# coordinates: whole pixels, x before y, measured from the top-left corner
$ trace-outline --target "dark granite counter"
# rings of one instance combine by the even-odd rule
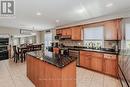
[[[118,55],[120,53],[116,52],[109,51],[101,50],[92,49],[82,48],[69,48],[69,50],[84,51],[87,51],[96,52],[109,54],[113,54]]]
[[[40,60],[51,64],[60,68],[62,68],[66,66],[72,62],[76,60],[76,58],[65,55],[56,54],[52,52],[46,51],[36,51],[32,52],[29,52],[26,54],[34,57]]]

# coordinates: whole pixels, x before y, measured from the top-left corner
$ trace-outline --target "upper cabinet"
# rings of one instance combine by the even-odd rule
[[[65,28],[67,29],[62,29],[62,35],[70,35],[70,37],[72,32],[71,28]]]
[[[56,35],[66,36],[70,36],[71,38],[71,40],[75,40],[76,41],[84,39],[83,38],[83,30],[82,26],[75,26],[77,27],[73,27],[61,29],[57,29],[56,31]]]
[[[81,26],[78,26],[70,28],[72,29],[72,40],[83,40],[83,27]]]
[[[56,35],[62,35],[62,29],[57,29],[56,31]]]
[[[120,22],[122,21],[119,20],[114,20],[110,21],[106,21],[104,24],[105,32],[104,30],[105,40],[121,40],[121,27],[119,26],[121,26]]]
[[[103,38],[105,40],[121,40],[122,35],[121,32],[121,19],[116,19],[114,20],[110,20],[102,22],[95,23],[89,24],[87,24],[85,25],[86,29],[83,29],[84,25],[71,27],[66,28],[62,29],[58,29],[56,30],[56,34],[59,35],[66,36],[66,35],[71,37],[71,40],[76,40],[74,41],[83,40],[83,37],[87,39],[99,39]],[[83,32],[87,32],[85,31],[89,32],[85,35],[84,36]],[[91,34],[93,33],[94,35]]]

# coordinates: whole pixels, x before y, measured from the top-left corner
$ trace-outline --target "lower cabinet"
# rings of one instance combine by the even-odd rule
[[[103,62],[103,53],[94,53],[92,54],[91,63],[91,69],[95,70],[96,71],[102,72]]]
[[[37,82],[38,77],[39,77],[37,73],[39,73],[38,68],[39,70],[38,66],[39,68],[39,60],[38,59],[34,59],[31,55],[32,58],[27,58],[27,69],[28,67],[27,72],[27,77],[28,75],[29,79],[31,79],[31,80],[36,86],[37,87],[38,87],[38,80]],[[28,63],[28,61],[29,61],[29,62]],[[32,67],[32,65],[33,65],[33,66]]]
[[[81,51],[80,52],[80,66],[81,66],[85,68],[100,72],[111,76],[117,77],[118,70],[117,67],[118,66],[117,55],[111,54],[99,53],[95,52]]]
[[[74,61],[66,66],[62,68],[57,67],[53,65],[42,60],[40,60],[35,57],[28,55],[26,56],[27,60],[27,77],[32,81],[35,86],[36,87],[76,87],[76,61]]]
[[[117,62],[117,56],[115,55],[108,54],[104,54],[104,61],[103,72],[106,74],[117,77],[118,73],[118,62],[117,64],[118,60]]]
[[[81,51],[80,54],[80,66],[90,69],[91,67],[91,52],[89,52]]]

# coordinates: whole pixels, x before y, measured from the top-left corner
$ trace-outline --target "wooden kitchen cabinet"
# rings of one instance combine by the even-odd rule
[[[94,52],[92,53],[91,64],[91,69],[97,71],[102,72],[103,62],[103,55],[104,57],[103,53],[98,53]]]
[[[62,35],[62,29],[57,29],[56,31],[56,35]]]
[[[65,28],[67,29],[62,29],[62,35],[70,35],[71,37],[71,31],[72,33],[71,28]]]
[[[80,51],[80,66],[88,69],[100,72],[105,74],[108,75],[112,76],[117,77],[118,71],[118,64],[117,55],[111,54],[107,54],[95,52],[84,51]]]
[[[46,65],[46,62],[40,61],[39,62],[39,71],[40,69],[39,73],[39,77],[38,75],[39,79],[38,77],[39,81],[38,86],[36,87],[45,87],[45,78],[46,80],[45,75],[45,71],[46,67],[45,69]]]
[[[72,40],[83,40],[83,30],[82,26],[76,26],[78,27],[74,27],[70,28],[72,29]]]
[[[27,68],[29,68],[27,71],[27,75],[30,79],[31,77],[31,65],[32,61],[31,58],[27,58],[27,61],[31,61],[27,63]]]
[[[80,51],[80,66],[90,69],[91,69],[91,52],[84,51]]]
[[[76,61],[74,61],[63,68],[61,68],[57,67],[52,64],[39,59],[37,57],[30,55],[27,54],[26,59],[27,57],[27,75],[30,80],[34,83],[35,87],[76,87]]]
[[[31,55],[30,58],[27,58],[27,69],[28,67],[27,71],[27,75],[29,78],[30,79],[31,79],[34,84],[38,87],[37,83],[38,85],[38,80],[37,79],[39,78],[38,74],[39,76],[38,72],[39,73],[38,69],[40,68],[38,68],[39,64],[39,60],[38,59],[34,59]],[[29,61],[31,62],[28,62]],[[35,66],[36,65],[38,66]]]
[[[117,30],[118,36],[118,40],[122,40],[122,36],[121,25],[122,19],[117,19],[116,22]]]
[[[117,55],[108,54],[104,54],[104,58],[103,71],[104,73],[109,75],[117,77],[118,69],[118,65],[117,61],[118,63],[117,59]]]
[[[104,25],[105,30],[104,31],[105,40],[117,40],[118,38],[117,31],[118,33],[117,26],[117,21],[115,20],[111,20],[113,21],[106,21]]]

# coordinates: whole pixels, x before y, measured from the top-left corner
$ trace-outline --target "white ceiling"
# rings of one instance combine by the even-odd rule
[[[35,30],[42,30],[55,27],[55,26],[59,26],[75,22],[97,17],[107,15],[118,12],[122,12],[126,10],[130,10],[130,4],[129,6],[130,0],[15,0],[16,10],[16,17],[12,18],[0,18],[0,26],[10,27],[14,27],[20,29],[20,28],[31,29],[34,27]],[[111,3],[114,5],[111,7],[106,7],[107,3],[108,4]],[[37,12],[41,12],[42,15],[38,16],[36,14]],[[59,24],[58,22],[57,24],[56,20],[60,20]]]

